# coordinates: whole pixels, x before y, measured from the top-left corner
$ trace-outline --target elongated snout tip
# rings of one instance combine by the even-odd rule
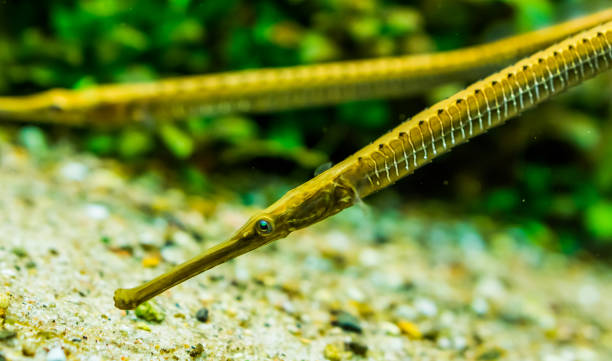
[[[172,287],[200,273],[249,251],[261,245],[257,243],[250,243],[242,242],[243,238],[234,237],[227,241],[219,244],[205,251],[201,254],[177,266],[165,273],[139,286],[128,289],[117,289],[114,294],[114,302],[116,307],[123,310],[130,310],[135,308],[140,304],[146,301]]]
[[[142,301],[135,298],[132,290],[128,289],[117,289],[114,294],[114,301],[115,305],[118,309],[127,310],[131,310],[136,308]]]

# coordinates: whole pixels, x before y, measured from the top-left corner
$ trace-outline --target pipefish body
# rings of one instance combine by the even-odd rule
[[[612,22],[608,22],[552,46],[473,84],[464,90],[417,114],[340,163],[292,190],[266,209],[254,215],[228,240],[147,283],[132,289],[118,289],[115,293],[115,306],[122,309],[130,309],[175,285],[228,260],[286,236],[296,230],[320,221],[352,205],[364,197],[388,186],[456,146],[496,126],[543,101],[612,67]]]
[[[0,119],[45,122],[77,126],[116,126],[132,122],[148,122],[182,118],[192,115],[215,115],[234,112],[265,112],[335,103],[344,101],[406,95],[455,79],[476,79],[534,52],[579,32],[612,20],[612,8],[533,32],[514,36],[487,44],[445,52],[301,66],[240,71],[206,75],[180,77],[145,83],[103,85],[80,90],[56,89],[33,95],[20,97],[0,97]]]

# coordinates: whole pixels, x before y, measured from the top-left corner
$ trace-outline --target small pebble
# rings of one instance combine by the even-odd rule
[[[16,247],[11,250],[11,252],[15,255],[20,258],[24,258],[28,256],[28,254],[26,250],[20,247]]]
[[[414,307],[407,305],[403,304],[399,306],[394,310],[394,316],[400,319],[413,320],[417,319],[418,315],[417,311]]]
[[[17,274],[15,270],[13,269],[5,268],[0,270],[0,274],[7,277],[15,277]]]
[[[287,327],[287,331],[292,334],[292,335],[297,336],[301,335],[301,329],[296,325],[290,325]]]
[[[22,343],[21,350],[22,354],[25,356],[29,357],[33,357],[36,353],[36,347],[35,343],[31,340],[26,340]]]
[[[241,283],[245,283],[249,281],[250,279],[250,273],[247,267],[236,267],[235,270],[235,279]]]
[[[75,181],[80,181],[84,180],[87,175],[88,171],[88,167],[81,163],[77,162],[70,162],[65,164],[60,168],[59,172],[61,176],[65,179]]]
[[[204,352],[204,348],[202,344],[200,343],[199,342],[196,346],[192,346],[192,348],[189,353],[189,355],[193,358],[195,358],[199,356]]]
[[[346,291],[347,295],[353,300],[358,302],[362,302],[365,300],[365,296],[363,292],[359,289],[356,287],[349,287]]]
[[[0,309],[2,309],[6,310],[8,307],[10,303],[10,299],[9,295],[5,293],[1,293],[0,296]]]
[[[418,313],[426,317],[432,317],[436,315],[438,311],[436,306],[435,303],[428,299],[422,298],[424,299],[420,299],[416,300],[414,305]]]
[[[149,231],[145,231],[140,234],[139,236],[139,240],[138,241],[140,246],[144,248],[145,250],[149,250],[161,248],[161,237],[158,236],[154,231],[150,230]]]
[[[8,340],[14,338],[17,334],[15,331],[2,329],[1,331],[0,329],[0,341]]]
[[[366,356],[368,350],[368,346],[358,342],[354,341],[348,341],[350,342],[345,342],[345,350],[349,351],[356,355],[362,356]]]
[[[146,323],[142,322],[137,322],[136,324],[136,328],[142,330],[149,332],[151,331],[151,329]]]
[[[409,321],[402,320],[397,322],[397,325],[402,332],[412,339],[421,339],[423,335],[417,325]]]
[[[67,359],[63,350],[60,346],[56,346],[49,351],[47,355],[47,361],[64,361]]]
[[[359,255],[359,260],[362,265],[368,267],[375,267],[380,264],[380,261],[381,257],[380,252],[372,248],[365,248]]]
[[[209,317],[209,310],[206,308],[201,308],[196,312],[195,316],[197,320],[204,323],[208,321]]]
[[[325,358],[331,361],[339,361],[342,359],[340,350],[333,344],[329,344],[325,346],[324,351],[323,353]]]
[[[371,316],[375,314],[375,311],[369,303],[356,301],[357,300],[353,300],[349,301],[349,303],[357,312],[360,316],[367,317]]]
[[[162,309],[151,302],[145,302],[138,306],[135,310],[135,315],[139,318],[149,322],[160,323],[165,319],[165,315]]]
[[[440,348],[445,349],[450,349],[452,345],[451,340],[447,337],[440,337],[437,342],[437,344]]]
[[[382,322],[380,325],[381,330],[384,331],[384,334],[389,335],[396,336],[400,335],[401,331],[398,326],[390,322]]]
[[[464,350],[466,347],[467,349],[467,341],[465,337],[461,336],[456,336],[452,338],[453,347],[457,350]]]
[[[598,303],[601,297],[600,293],[596,286],[591,284],[585,284],[579,288],[577,295],[578,302],[584,307],[591,307]]]
[[[505,287],[501,281],[497,278],[492,276],[486,276],[479,280],[476,286],[475,291],[476,295],[483,297],[486,299],[491,300],[498,302],[504,301],[502,300],[506,298],[506,291]]]
[[[293,281],[286,281],[281,284],[281,289],[286,293],[291,296],[301,296],[300,283],[297,281],[291,280]]]
[[[440,336],[440,330],[436,328],[431,328],[425,332],[423,332],[423,339],[424,339],[436,342]]]
[[[332,325],[339,327],[346,331],[351,332],[361,333],[362,329],[357,318],[349,313],[342,311],[336,316],[336,319],[332,321]]]
[[[504,356],[505,352],[506,351],[498,347],[493,347],[493,348],[485,350],[478,355],[476,359],[476,360],[483,361],[492,360],[496,360]]]
[[[170,245],[171,246],[166,246],[162,247],[161,251],[160,251],[162,259],[166,262],[173,264],[178,264],[184,261],[185,261],[185,256],[183,255],[183,251],[178,247]]]
[[[284,311],[289,314],[295,314],[296,310],[294,305],[293,303],[289,301],[286,301],[282,303],[281,307],[283,310]]]
[[[151,256],[147,256],[143,258],[142,263],[143,267],[147,268],[151,268],[155,267],[159,264],[161,260],[159,256],[155,255]]]
[[[6,316],[6,312],[8,308],[10,303],[10,299],[8,294],[2,293],[0,293],[0,325],[2,325]]]
[[[486,315],[489,311],[489,307],[488,303],[485,298],[478,297],[473,300],[471,305],[472,309],[477,315],[482,316]]]
[[[107,207],[103,205],[99,204],[95,204],[91,203],[93,204],[87,204],[84,209],[86,215],[90,218],[96,220],[101,220],[105,219],[109,217],[110,213]]]
[[[351,248],[353,243],[349,236],[345,233],[340,231],[331,231],[328,235],[327,243],[330,248],[336,251],[340,254],[346,254]]]
[[[175,244],[180,247],[185,247],[192,246],[195,242],[194,238],[188,233],[184,231],[176,230],[172,233],[171,238],[174,243]],[[176,220],[174,221],[180,223],[180,221]],[[187,227],[185,226],[183,225],[183,227]]]

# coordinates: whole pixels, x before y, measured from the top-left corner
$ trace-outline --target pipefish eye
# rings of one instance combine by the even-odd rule
[[[273,229],[272,222],[264,219],[261,219],[256,222],[256,229],[258,233],[266,235],[271,233]]]
[[[48,106],[47,109],[52,112],[60,112],[64,109],[58,104],[55,104],[55,103]]]

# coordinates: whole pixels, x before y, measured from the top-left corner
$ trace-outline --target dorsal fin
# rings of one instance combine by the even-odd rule
[[[332,167],[332,162],[327,162],[320,165],[315,169],[314,174],[315,177],[324,172]]]

